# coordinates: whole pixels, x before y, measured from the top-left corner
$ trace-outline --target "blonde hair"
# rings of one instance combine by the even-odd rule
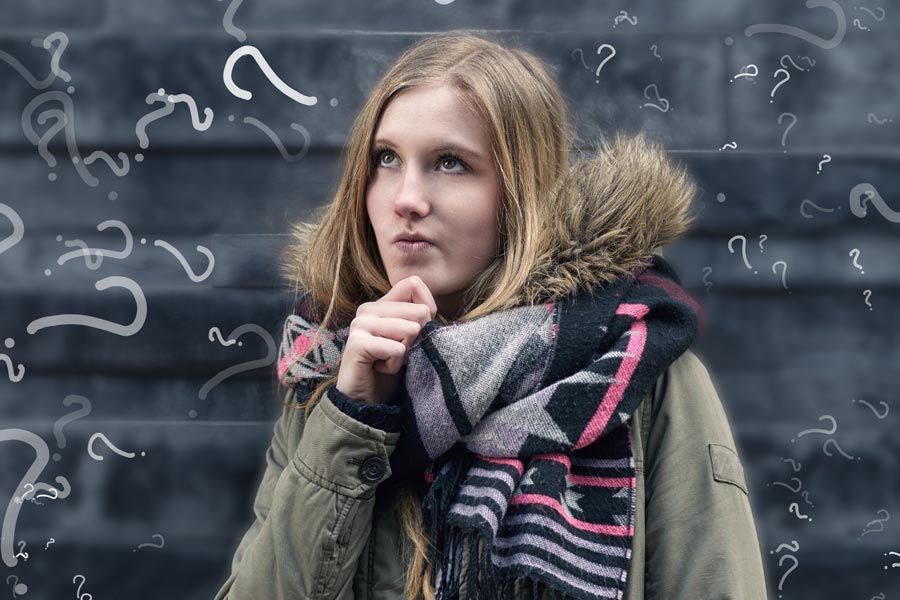
[[[446,84],[458,91],[463,102],[483,119],[490,133],[493,160],[501,179],[500,249],[495,259],[464,292],[461,322],[535,300],[526,282],[552,246],[551,205],[546,201],[560,176],[567,170],[574,139],[565,100],[555,75],[541,60],[524,50],[507,47],[481,35],[456,31],[427,37],[404,52],[378,81],[355,120],[343,155],[344,169],[332,201],[315,211],[313,221],[292,224],[292,238],[279,260],[280,273],[293,287],[295,301],[302,288],[309,313],[321,325],[303,357],[315,346],[321,332],[331,323],[348,324],[360,304],[381,297],[391,289],[365,210],[365,190],[373,168],[369,153],[377,123],[388,102],[400,92],[421,86]],[[405,589],[407,598],[434,598],[427,555],[428,539],[423,527],[418,495],[409,487],[398,495],[399,515],[411,554]],[[322,382],[303,405],[307,416],[327,388],[336,383],[336,375]],[[436,317],[446,324],[447,314]]]

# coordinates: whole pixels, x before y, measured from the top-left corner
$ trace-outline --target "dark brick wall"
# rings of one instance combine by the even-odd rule
[[[694,347],[709,368],[728,412],[746,469],[773,598],[895,598],[900,592],[898,525],[900,495],[897,391],[900,387],[900,269],[900,111],[900,15],[896,3],[840,4],[842,14],[800,3],[624,2],[453,1],[313,2],[306,0],[245,0],[233,21],[286,83],[319,101],[306,107],[277,92],[250,58],[237,62],[233,79],[254,94],[249,102],[231,95],[222,82],[223,63],[242,42],[222,24],[229,2],[2,0],[0,16],[0,250],[20,218],[25,236],[0,254],[0,436],[16,428],[40,436],[51,456],[37,481],[66,477],[72,489],[68,498],[23,504],[14,528],[2,532],[30,557],[0,571],[11,593],[37,599],[73,597],[79,585],[95,598],[211,598],[226,574],[234,547],[247,524],[278,407],[273,367],[278,331],[292,299],[279,286],[272,262],[292,221],[325,202],[336,185],[339,155],[355,112],[384,68],[422,34],[456,28],[496,30],[511,43],[525,45],[551,64],[569,96],[581,139],[590,142],[615,131],[644,128],[662,140],[698,181],[698,222],[692,234],[665,250],[687,288],[708,310],[713,328]],[[82,160],[96,150],[129,156],[129,171],[118,176],[100,159],[78,173],[62,131],[53,137],[44,156],[22,129],[27,104],[51,89],[68,96],[71,130]],[[209,130],[195,130],[186,104],[146,127],[149,146],[141,148],[135,127],[143,116],[163,105],[145,102],[157,89],[188,94],[215,114]],[[9,518],[18,486],[36,456],[32,445],[8,440],[0,445],[0,504]],[[73,323],[29,329],[42,316],[79,314],[127,324],[140,317],[132,331],[113,332]],[[69,78],[44,85],[52,54],[31,41],[63,31],[69,41],[59,64]],[[252,324],[240,347],[209,342],[208,331],[217,326],[225,336],[243,324]],[[103,462],[88,455],[87,442],[98,431],[133,458],[119,456],[96,440]],[[244,122],[248,116],[269,126],[298,160],[286,160],[263,131]],[[79,249],[71,240],[107,251],[101,263],[63,256]],[[764,23],[796,26],[806,32],[748,34],[747,27]],[[31,121],[39,137],[60,119],[37,126],[36,115],[63,104],[50,100],[38,106]],[[63,402],[72,395],[89,399],[91,413],[66,423],[79,404]],[[850,209],[865,189],[875,190],[864,218]],[[616,54],[597,74],[604,42],[615,46]],[[823,414],[838,423],[834,435],[801,432],[830,426]],[[170,244],[184,257],[189,270],[157,240]],[[752,62],[759,75],[733,78]],[[201,278],[211,263],[198,244],[216,257],[211,275]],[[242,363],[251,368],[227,376],[226,369]],[[34,75],[35,86],[12,63]],[[119,287],[130,279],[140,292]]]

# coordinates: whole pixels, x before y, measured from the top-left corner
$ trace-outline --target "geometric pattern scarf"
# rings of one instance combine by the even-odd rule
[[[636,490],[629,421],[636,408],[666,368],[688,348],[704,325],[701,307],[681,288],[677,274],[661,256],[655,255],[628,277],[547,304],[510,308],[463,323],[428,322],[408,352],[404,378],[402,434],[390,462],[395,476],[416,476],[425,490],[422,502],[424,524],[429,534],[432,577],[438,600],[457,599],[464,583],[467,598],[514,598],[513,590],[527,585],[537,597],[543,589],[571,598],[622,598],[626,587],[634,529]],[[322,345],[292,368],[286,382],[323,379],[335,373],[349,326],[322,336]],[[279,367],[284,371],[301,338],[311,338],[318,326],[294,314],[286,323]]]

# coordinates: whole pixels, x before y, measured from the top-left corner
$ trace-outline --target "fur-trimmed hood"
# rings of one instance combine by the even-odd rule
[[[603,142],[593,154],[576,160],[557,184],[549,199],[551,207],[540,257],[528,278],[527,288],[523,295],[530,303],[547,302],[627,276],[636,268],[649,265],[650,257],[688,231],[695,217],[689,214],[691,202],[695,193],[695,185],[683,167],[675,165],[659,143],[648,141],[644,134],[629,136],[619,134],[612,143]]]

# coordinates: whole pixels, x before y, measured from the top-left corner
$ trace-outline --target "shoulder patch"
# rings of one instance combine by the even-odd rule
[[[744,475],[743,468],[736,451],[727,446],[719,444],[708,444],[714,479],[718,481],[732,484],[738,487],[746,494],[748,494],[747,486]]]

